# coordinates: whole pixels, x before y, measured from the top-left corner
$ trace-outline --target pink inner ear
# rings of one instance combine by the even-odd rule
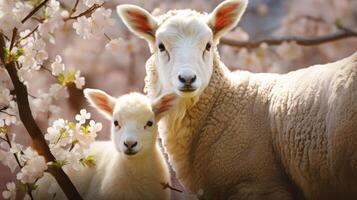
[[[151,26],[149,22],[148,17],[144,14],[140,12],[133,10],[128,10],[127,13],[129,15],[134,27],[138,30],[142,32],[146,33],[152,36],[154,36],[154,34]]]
[[[94,94],[93,97],[94,95],[95,102],[99,108],[109,113],[112,113],[112,108],[109,101],[108,101],[107,97],[101,94]]]
[[[157,114],[167,111],[172,107],[172,104],[175,98],[176,98],[175,95],[168,95],[164,97],[163,97],[160,103],[155,112]]]
[[[235,14],[236,9],[238,8],[239,4],[227,4],[229,5],[225,5],[221,8],[220,8],[216,14],[216,18],[215,23],[212,29],[214,34],[215,34],[226,27],[230,24],[233,23],[233,19]]]

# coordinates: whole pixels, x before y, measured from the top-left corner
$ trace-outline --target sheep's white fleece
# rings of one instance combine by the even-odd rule
[[[171,164],[185,188],[193,192],[203,189],[205,199],[295,199],[299,198],[318,199],[354,199],[357,195],[357,52],[349,57],[333,63],[313,66],[282,75],[274,74],[258,74],[242,71],[232,73],[223,65],[216,51],[213,74],[208,86],[198,99],[183,100],[160,123],[160,133]],[[146,67],[147,72],[145,92],[153,98],[159,96],[157,74],[153,55],[148,61]]]
[[[94,156],[96,160],[96,166],[92,168],[84,168],[78,171],[66,171],[72,181],[81,195],[86,200],[140,200],[144,198],[153,200],[170,198],[170,190],[164,191],[160,183],[165,183],[170,181],[170,176],[164,160],[160,151],[159,146],[153,148],[155,152],[151,152],[145,155],[137,161],[124,158],[115,148],[112,141],[106,142],[96,142],[91,146],[89,154]],[[55,180],[51,175],[47,174],[38,181],[39,187],[34,193],[35,199],[52,199],[48,192],[51,183],[56,183]],[[60,188],[55,184],[56,198],[54,199],[61,200],[66,199]]]

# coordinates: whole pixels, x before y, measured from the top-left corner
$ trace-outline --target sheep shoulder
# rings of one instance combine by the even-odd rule
[[[319,199],[334,198],[333,195],[349,198],[349,195],[357,196],[357,152],[356,148],[357,138],[357,53],[351,56],[333,63],[314,66],[289,73],[280,77],[271,92],[271,101],[269,110],[273,141],[274,146],[291,179],[297,184],[310,199]]]

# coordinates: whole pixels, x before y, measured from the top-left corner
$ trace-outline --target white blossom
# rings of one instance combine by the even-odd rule
[[[90,39],[92,36],[91,30],[92,24],[91,25],[92,21],[91,18],[87,18],[84,16],[82,16],[78,18],[76,22],[73,23],[73,27],[76,31],[76,33],[84,39]]]
[[[105,2],[103,1],[105,0],[84,0],[84,4],[88,7],[90,7],[94,5],[95,4],[99,5]]]
[[[80,114],[77,114],[75,117],[75,118],[79,123],[80,124],[84,124],[87,119],[90,119],[91,115],[91,114],[86,111],[85,109],[81,109],[80,112]]]
[[[90,133],[95,134],[98,132],[102,130],[102,125],[101,123],[97,123],[93,120],[92,119],[89,123],[89,129]]]
[[[81,74],[81,73],[78,69],[78,72],[77,70],[75,74],[75,78],[74,82],[76,86],[78,89],[82,89],[85,84],[85,78],[80,76]]]
[[[56,61],[51,64],[52,74],[56,76],[65,71],[65,66],[62,62],[62,59],[60,55],[57,55],[55,59],[55,60]]]
[[[56,0],[51,0],[48,2],[48,6],[47,6],[45,11],[47,16],[49,16],[43,21],[45,22],[41,23],[38,30],[43,39],[49,40],[51,43],[55,43],[55,39],[53,35],[54,35],[56,29],[63,26],[64,25],[64,21],[62,16],[62,12],[60,9],[60,3]]]
[[[13,97],[12,96],[10,93],[10,90],[6,88],[2,88],[0,85],[1,92],[0,90],[0,106],[4,106],[4,105],[8,104],[9,101],[12,100]]]
[[[91,17],[87,18],[83,16],[77,19],[77,21],[73,23],[73,28],[77,31],[75,32],[79,35],[84,39],[88,39],[102,37],[105,32],[112,26],[113,26],[115,21],[111,17],[111,12],[113,12],[109,9],[102,8],[98,8],[91,16]]]
[[[52,97],[53,99],[57,100],[63,98],[68,98],[69,96],[68,92],[66,88],[67,87],[65,87],[61,85],[56,83],[57,84],[52,84],[49,89],[49,93]]]
[[[3,198],[6,199],[15,200],[16,198],[16,186],[14,182],[10,182],[6,184],[6,186],[7,190],[3,191],[2,194]]]
[[[0,28],[7,36],[11,36],[11,34],[13,27],[17,27],[20,30],[22,30],[23,24],[22,26],[21,20],[31,11],[32,7],[31,3],[29,2],[20,2],[12,0],[1,0],[0,3],[0,24],[1,24]]]
[[[23,68],[26,69],[32,69],[36,70],[40,69],[40,68],[43,63],[43,61],[47,60],[48,56],[47,52],[45,50],[46,42],[42,39],[36,39],[33,37],[28,37],[20,42],[20,43],[24,50],[24,55],[21,55],[18,60],[20,64],[22,64]]]
[[[0,127],[6,126],[10,126],[11,124],[15,124],[17,121],[17,104],[13,101],[11,100],[6,107],[7,107],[6,109],[1,112],[0,113]],[[5,107],[3,106],[2,106],[3,108]]]
[[[121,38],[116,38],[118,39],[114,39],[110,40],[110,42],[106,44],[105,48],[109,51],[114,54],[119,52],[124,45],[124,40]]]
[[[5,166],[9,167],[12,173],[13,172],[14,172],[18,166],[18,165],[15,159],[13,154],[7,150],[3,151],[5,150],[0,149],[0,162]],[[1,146],[2,146],[6,145],[4,141],[2,144],[1,142]]]
[[[20,157],[25,161],[26,164],[17,175],[17,179],[21,181],[23,183],[32,183],[38,178],[42,177],[44,172],[48,167],[43,156],[37,155],[39,154],[30,147],[29,147],[24,151],[22,152],[25,154]]]

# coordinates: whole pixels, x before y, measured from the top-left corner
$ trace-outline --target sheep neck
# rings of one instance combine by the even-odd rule
[[[215,57],[213,73],[207,87],[203,92],[198,99],[192,99],[182,100],[175,110],[174,108],[164,119],[160,125],[161,129],[160,134],[164,144],[165,149],[168,153],[170,162],[177,173],[178,178],[183,182],[183,184],[192,190],[198,190],[197,185],[189,185],[195,181],[189,180],[195,177],[191,175],[196,173],[193,169],[192,165],[194,161],[194,155],[200,135],[203,131],[201,129],[205,127],[205,123],[207,118],[214,109],[215,104],[219,97],[224,91],[224,87],[230,85],[226,73],[228,71],[220,61],[218,56]]]

